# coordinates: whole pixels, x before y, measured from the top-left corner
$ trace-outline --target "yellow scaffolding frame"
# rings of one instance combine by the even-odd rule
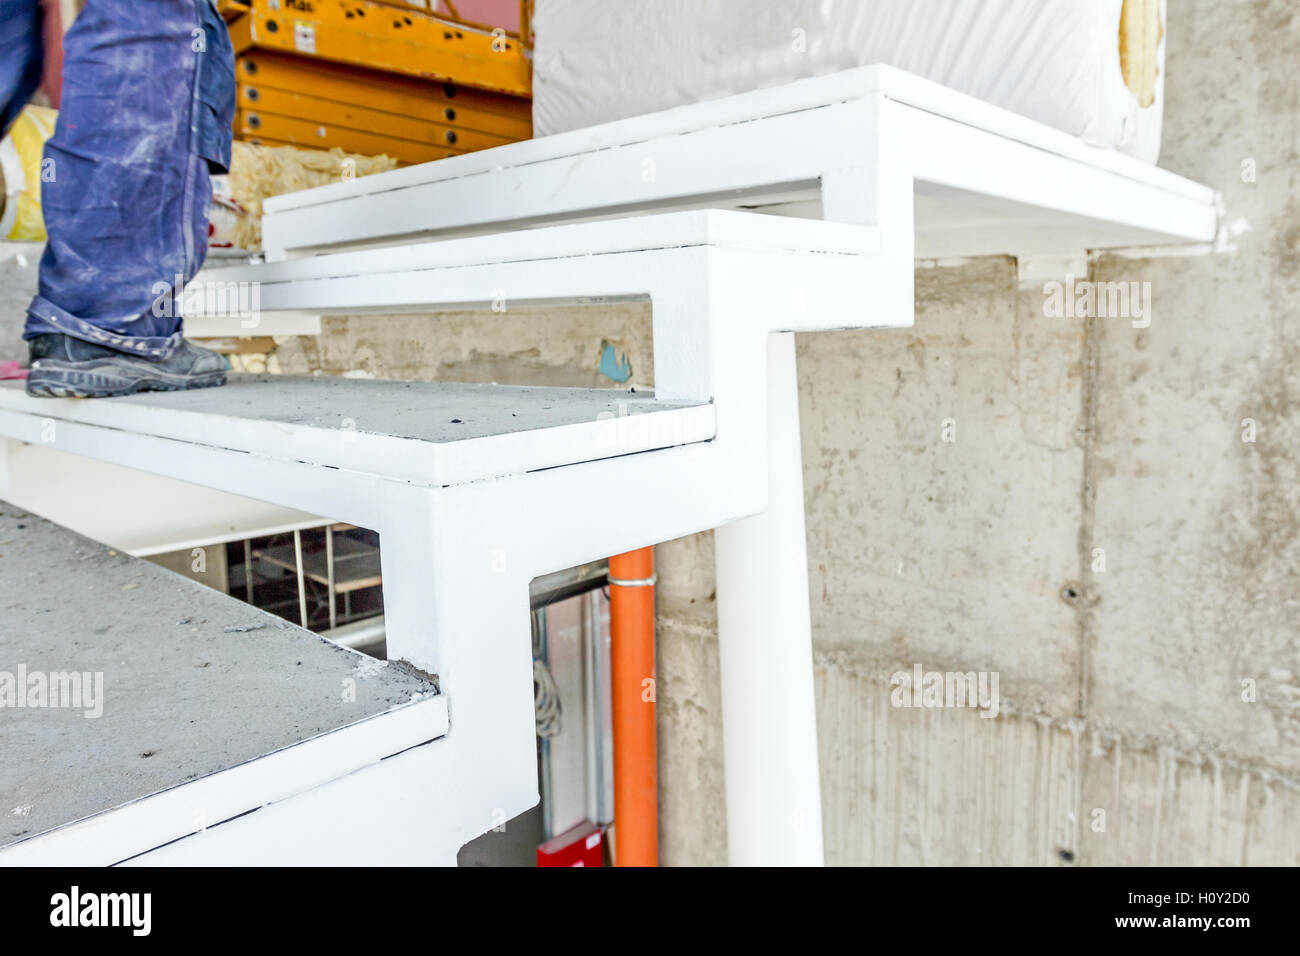
[[[404,163],[423,162],[532,137],[530,101],[523,98],[372,71],[270,51],[249,51],[241,56],[237,65],[237,137],[246,141],[330,149],[336,146],[352,152],[385,153]]]
[[[252,49],[272,50],[339,63],[483,89],[523,97],[531,97],[531,65],[525,40],[530,20],[526,2],[521,3],[521,32],[517,33],[434,13],[432,0],[422,0],[424,7],[388,0],[221,0],[220,7],[229,25],[237,55]]]

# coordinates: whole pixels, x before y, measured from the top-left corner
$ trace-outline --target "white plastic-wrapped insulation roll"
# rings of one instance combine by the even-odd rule
[[[534,127],[539,136],[871,64],[885,64],[911,72],[1079,137],[1083,142],[1155,162],[1159,149],[1163,100],[1164,0],[709,0],[537,0],[535,14]]]

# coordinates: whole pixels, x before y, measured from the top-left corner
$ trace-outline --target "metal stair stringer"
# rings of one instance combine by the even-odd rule
[[[654,397],[602,391],[614,405],[590,421],[461,441],[423,442],[397,434],[371,435],[365,428],[373,416],[357,413],[355,427],[329,429],[297,422],[298,410],[265,421],[253,414],[261,393],[272,406],[296,388],[314,395],[322,382],[248,381],[219,390],[90,402],[29,399],[13,387],[0,389],[0,431],[27,441],[49,440],[66,450],[349,521],[380,532],[389,655],[437,677],[450,714],[448,735],[401,756],[412,786],[425,791],[457,782],[438,796],[437,858],[446,862],[459,846],[537,802],[528,608],[528,582],[537,575],[731,522],[762,511],[766,502],[766,350],[768,336],[800,329],[857,325],[870,314],[879,237],[875,228],[713,211],[554,227],[229,270],[222,281],[259,282],[264,309],[381,310],[488,305],[504,288],[510,302],[650,299],[656,363]],[[342,415],[378,383],[348,380],[329,383]],[[246,403],[246,418],[221,404],[228,399]],[[547,457],[550,435],[564,450]]]

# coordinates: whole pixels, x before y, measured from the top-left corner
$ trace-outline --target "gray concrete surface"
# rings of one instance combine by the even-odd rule
[[[432,682],[404,669],[358,655],[288,623],[146,561],[132,558],[0,501],[0,769],[0,847],[221,770],[437,692]],[[45,706],[17,706],[3,696],[3,683],[28,696],[31,688],[14,686],[21,678],[71,673],[82,675],[75,696],[44,697]],[[355,685],[355,700],[345,699],[344,687]]]
[[[225,387],[166,392],[148,392],[106,400],[114,403],[200,415],[195,432],[220,443],[222,427],[238,427],[239,420],[288,424],[337,432],[341,430],[438,444],[571,425],[582,425],[606,419],[697,407],[701,402],[656,401],[651,389],[633,392],[570,388],[498,387],[482,384],[438,383],[307,376],[231,374]],[[51,405],[56,414],[81,405]],[[21,382],[1,384],[0,389],[20,390]]]
[[[43,250],[42,243],[0,241],[0,360],[14,359],[26,362],[28,349],[20,339],[27,308],[37,288],[39,263]]]

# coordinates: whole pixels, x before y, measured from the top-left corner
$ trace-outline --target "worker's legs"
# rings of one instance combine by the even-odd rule
[[[41,13],[39,0],[0,0],[0,136],[3,136],[32,95],[40,82],[42,67]]]
[[[39,289],[29,308],[24,338],[30,340],[33,365],[28,388],[34,394],[105,395],[150,388],[185,388],[224,382],[224,362],[212,354],[181,343],[180,291],[200,268],[207,250],[207,213],[211,195],[209,171],[228,167],[234,103],[233,55],[226,27],[208,0],[154,0],[148,4],[89,0],[66,36],[62,100],[56,132],[46,146],[41,198],[49,240],[41,263]]]

